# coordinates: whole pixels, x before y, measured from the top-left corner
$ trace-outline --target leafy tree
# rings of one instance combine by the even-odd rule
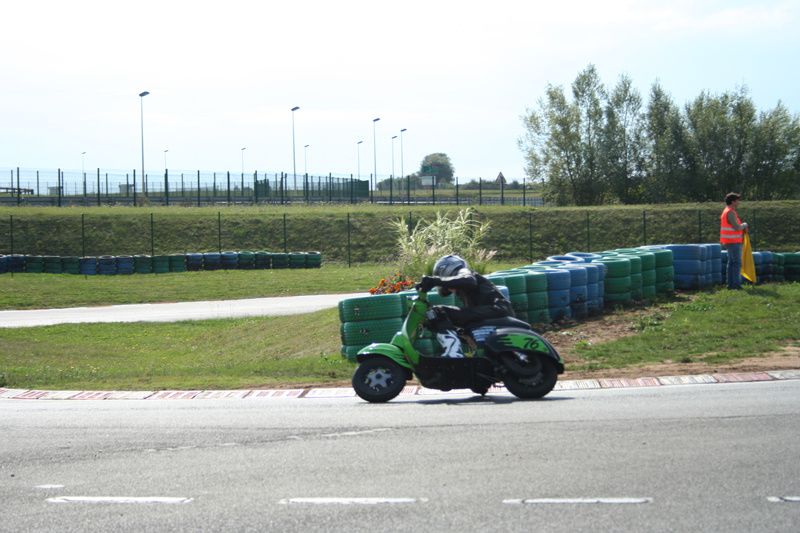
[[[644,195],[645,159],[645,127],[644,118],[641,112],[642,102],[640,94],[633,88],[631,79],[623,75],[610,95],[605,112],[605,122],[602,140],[602,148],[603,172],[612,193],[623,203],[628,204],[641,202]]]
[[[644,201],[652,203],[682,201],[685,197],[685,192],[688,187],[688,174],[686,153],[686,128],[679,109],[657,81],[651,86],[650,99],[645,112],[645,157],[646,175],[644,179]]]
[[[455,171],[451,161],[448,155],[444,153],[433,153],[425,156],[421,163],[420,168],[419,175],[431,175],[435,176],[436,184],[445,183],[452,183]]]

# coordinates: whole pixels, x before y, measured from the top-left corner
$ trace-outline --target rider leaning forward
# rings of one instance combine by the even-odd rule
[[[461,347],[461,343],[456,330],[461,327],[471,334],[476,342],[480,343],[497,328],[489,326],[481,326],[481,322],[488,319],[510,317],[515,317],[511,304],[491,281],[479,274],[470,270],[465,260],[457,255],[447,255],[440,258],[434,266],[433,276],[424,276],[417,286],[419,290],[429,291],[435,287],[440,287],[439,294],[447,297],[451,292],[456,294],[464,304],[463,308],[444,305],[431,306],[427,316],[430,329],[436,332],[437,339],[443,350],[442,357],[464,357]]]

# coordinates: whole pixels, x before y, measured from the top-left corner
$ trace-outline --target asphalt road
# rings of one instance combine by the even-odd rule
[[[554,392],[543,401],[523,402],[503,393],[490,396],[411,396],[375,406],[353,398],[330,399],[42,401],[0,400],[0,531],[490,531],[798,531],[800,514],[800,381]]]
[[[336,306],[341,300],[365,295],[365,293],[311,295],[230,300],[145,304],[136,304],[31,310],[14,310],[0,311],[0,327],[10,328],[29,327],[68,323],[135,322],[170,322],[186,320],[199,320],[256,316],[275,316],[308,313]]]

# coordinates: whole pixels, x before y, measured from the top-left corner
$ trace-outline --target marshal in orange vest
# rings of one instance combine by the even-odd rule
[[[723,244],[737,244],[743,242],[743,229],[736,229],[728,222],[728,213],[733,212],[736,218],[737,225],[741,226],[742,223],[736,211],[730,206],[726,206],[721,215],[720,220],[720,242]]]

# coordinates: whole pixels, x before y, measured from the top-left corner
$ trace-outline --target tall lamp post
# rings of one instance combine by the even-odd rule
[[[141,136],[141,170],[142,170],[140,178],[143,184],[145,179],[144,162],[144,147],[143,124],[143,98],[151,93],[148,91],[144,91],[139,93],[140,101],[140,114]],[[136,191],[135,176],[133,185],[134,189],[134,198],[133,196],[134,207],[136,204]]]
[[[164,149],[166,150],[163,150],[164,156],[164,164],[165,170],[168,168],[167,163],[167,155],[166,155],[169,150],[168,149]]]
[[[392,172],[390,178],[390,205],[394,204],[393,203],[393,183],[395,171],[394,158],[394,142],[397,137],[397,135],[391,137],[392,155]]]
[[[293,170],[294,188],[296,191],[296,172],[295,137],[295,127],[294,112],[300,109],[300,106],[296,106],[291,109],[292,115],[292,140],[293,162]]]
[[[400,146],[401,154],[400,158],[401,170],[401,179],[405,178],[403,166],[403,159],[404,161],[403,152],[403,134],[408,128],[404,128],[400,130]],[[411,204],[410,203],[410,180],[407,180],[407,203]]]
[[[241,154],[241,172],[242,178],[244,175],[244,152],[247,148],[246,147],[242,147],[240,150]]]
[[[376,144],[376,123],[380,120],[379,116],[378,118],[373,119],[373,144],[374,166],[373,183],[370,192],[370,201],[373,202],[373,191],[377,184],[377,167]]]
[[[306,144],[305,146],[304,144],[304,173],[307,177],[307,148],[310,147],[310,144]]]

